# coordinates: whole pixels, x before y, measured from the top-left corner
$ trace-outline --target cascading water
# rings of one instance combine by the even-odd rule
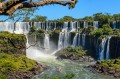
[[[93,21],[93,25],[95,30],[97,30],[99,28],[98,21]]]
[[[76,35],[74,37],[72,46],[74,47],[77,46],[78,34],[77,32]]]
[[[58,50],[63,48],[64,47],[63,42],[64,37],[64,33],[60,32],[59,35],[58,46]]]
[[[45,35],[44,42],[44,47],[45,49],[49,49],[50,48],[49,39],[49,34],[46,33]]]
[[[113,29],[116,29],[116,21],[113,21]]]
[[[14,26],[14,22],[0,22],[0,31],[10,31],[8,32],[13,33]]]
[[[87,34],[82,34],[82,46],[85,47],[85,43],[86,37],[85,39],[86,35]]]
[[[80,46],[81,44],[80,40],[81,42],[81,34],[79,34],[78,37],[78,44],[76,45]]]
[[[71,24],[70,28],[70,32],[76,31],[76,22],[70,22],[70,26]]]
[[[63,49],[61,48],[65,48],[69,46],[69,32],[60,32],[59,35],[58,46],[58,50]]]
[[[84,24],[83,28],[84,26],[84,28],[88,28],[88,22],[85,21]]]
[[[104,60],[105,47],[107,39],[105,38],[103,38],[99,48],[99,60]]]
[[[69,45],[69,32],[64,32],[64,43],[63,41],[64,45],[64,48],[67,48]]]
[[[64,22],[64,23],[63,27],[62,32],[66,32],[68,29],[68,22]]]
[[[108,37],[107,47],[106,56],[106,60],[110,59],[110,52],[109,48],[110,46],[110,42],[111,36]]]
[[[0,29],[1,27],[0,31],[7,31],[11,33],[13,33],[13,32],[17,34],[25,34],[29,32],[29,28],[30,28],[29,22],[0,22],[0,26],[1,24]]]

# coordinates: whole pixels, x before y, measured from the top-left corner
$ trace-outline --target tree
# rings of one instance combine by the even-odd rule
[[[47,20],[47,17],[45,16],[41,16],[37,15],[32,19],[30,20],[33,22],[43,22]]]
[[[65,0],[66,1],[60,0],[0,0],[0,15],[11,15],[18,9],[20,9],[29,8],[42,6],[50,4],[59,4],[64,6],[69,5],[69,8],[74,8],[76,3],[77,3],[77,0],[67,0],[69,1]]]
[[[64,16],[63,18],[59,19],[61,22],[73,21],[75,20],[73,17],[69,16]]]

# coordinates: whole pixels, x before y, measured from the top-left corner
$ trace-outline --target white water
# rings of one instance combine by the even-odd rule
[[[106,56],[106,60],[110,59],[110,49],[109,51],[110,47],[110,42],[111,36],[108,37],[107,47]]]
[[[78,37],[78,46],[82,45],[81,44],[80,42],[81,40],[81,34],[79,34]]]
[[[49,59],[54,59],[55,61],[56,57],[55,56],[48,54],[45,52],[44,53],[40,51],[40,50],[35,47],[30,47],[30,48],[26,50],[26,56],[31,59],[36,60],[38,59],[43,60],[48,60],[49,62]]]
[[[64,22],[64,23],[63,27],[62,32],[67,32],[68,28],[68,22]]]
[[[70,35],[69,37],[69,32],[60,32],[59,35],[58,46],[58,50],[64,48],[68,47],[69,45],[69,39]]]
[[[95,30],[97,30],[99,28],[98,21],[93,21],[93,25]]]
[[[83,28],[84,26],[84,28],[88,28],[88,22],[85,21],[84,24]]]
[[[67,48],[69,45],[69,32],[64,32],[64,40],[63,45],[64,43],[64,48]]]
[[[70,22],[70,26],[71,24],[70,28],[70,32],[76,31],[76,22]]]
[[[58,49],[62,49],[64,47],[63,42],[64,37],[64,33],[60,32],[59,35],[58,45]]]
[[[50,49],[49,36],[50,35],[46,33],[45,35],[44,42],[44,48],[46,49]]]
[[[101,44],[99,48],[99,60],[104,60],[105,48],[106,43],[107,39],[105,38],[103,38]]]
[[[85,36],[86,38],[86,34],[82,34],[82,46],[85,47],[85,43],[86,39]]]
[[[13,33],[14,30],[14,33],[19,34],[25,34],[29,32],[29,28],[30,28],[29,22],[15,22],[17,23],[11,22],[0,22],[0,29],[1,27],[0,31],[7,31],[11,33]]]
[[[116,29],[116,21],[113,21],[113,29]]]
[[[74,47],[77,46],[78,34],[77,32],[76,35],[74,37],[72,46]]]

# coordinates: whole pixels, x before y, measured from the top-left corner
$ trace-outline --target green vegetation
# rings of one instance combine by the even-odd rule
[[[3,53],[12,53],[25,54],[26,48],[26,39],[25,35],[21,34],[14,34],[7,32],[0,32],[0,52]]]
[[[36,68],[34,67],[38,64],[34,61],[29,59],[24,55],[12,54],[10,54],[0,53],[0,79],[6,79],[8,76],[12,74],[13,71],[14,73],[21,72],[25,72],[34,68]]]
[[[33,25],[30,29],[29,33],[33,33],[37,31],[36,27],[34,26]]]
[[[101,66],[102,67],[108,68],[109,69],[120,70],[120,58],[116,59],[106,60],[101,61],[97,61],[97,65]]]
[[[85,32],[87,34],[92,34],[90,33],[94,31],[94,27],[92,26],[88,26],[88,28],[83,28],[82,32]]]
[[[75,74],[70,73],[68,74],[64,75],[66,76],[61,77],[56,75],[51,77],[50,77],[47,75],[46,75],[41,79],[73,79],[75,75]]]
[[[48,19],[47,18],[46,16],[42,16],[36,15],[35,17],[30,20],[33,22],[44,22]]]
[[[74,57],[78,58],[83,56],[87,54],[85,53],[88,52],[81,47],[69,47],[64,49],[63,49],[59,51],[58,50],[58,54],[57,52],[56,55],[62,58],[67,58]]]
[[[103,27],[96,30],[92,31],[91,35],[92,34],[96,36],[106,35],[110,35],[113,34],[113,30],[112,29],[108,24],[105,24],[102,26]]]

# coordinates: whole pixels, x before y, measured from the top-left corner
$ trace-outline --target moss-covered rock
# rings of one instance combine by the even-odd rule
[[[14,34],[6,32],[1,32],[0,35],[0,52],[3,53],[12,53],[25,54],[26,52],[26,39],[25,35],[21,34]]]
[[[106,75],[109,75],[115,77],[120,78],[120,59],[113,59],[111,60],[97,61],[96,65],[92,66],[92,68],[96,71],[100,73],[102,73]]]
[[[63,49],[59,51],[54,55],[56,55],[58,59],[65,59],[76,60],[82,62],[89,62],[90,60],[90,62],[95,60],[90,56],[86,56],[88,55],[86,50],[85,50],[81,47],[69,47],[64,49]]]
[[[7,79],[5,78],[12,79],[25,79],[23,78],[28,79],[29,79],[35,75],[38,74],[43,71],[45,67],[44,67],[36,62],[27,58],[25,55],[11,54],[0,53],[0,79]]]

